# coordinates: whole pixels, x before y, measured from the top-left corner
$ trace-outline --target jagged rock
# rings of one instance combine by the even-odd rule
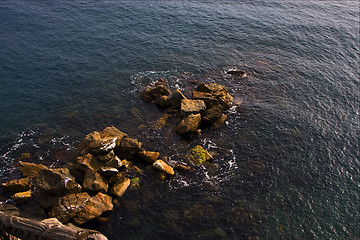
[[[122,178],[117,183],[116,182],[112,188],[111,187],[110,193],[118,197],[121,197],[123,195],[130,184],[130,179],[128,178]]]
[[[158,160],[153,163],[153,168],[158,170],[161,171],[162,171],[170,175],[174,175],[175,173],[172,167],[171,167],[165,162],[161,160]]]
[[[26,203],[29,199],[30,201],[30,199],[32,195],[32,191],[30,190],[29,190],[25,192],[21,192],[15,193],[12,197],[13,201],[17,204],[21,204]]]
[[[101,192],[106,193],[108,190],[108,183],[106,179],[98,173],[90,170],[87,170],[85,174],[85,176],[83,184],[82,183],[83,188],[93,191],[97,192]]]
[[[74,217],[72,221],[76,224],[79,225],[83,224],[93,219],[99,217],[102,213],[113,210],[112,198],[111,197],[107,195],[102,193],[98,193],[98,194],[90,198],[86,203],[83,209]]]
[[[112,150],[106,154],[97,155],[96,158],[101,162],[106,163],[112,160],[113,158],[114,160],[115,155],[114,150]]]
[[[219,102],[224,108],[226,110],[230,109],[232,105],[232,103],[233,97],[229,94],[225,92],[218,92],[220,93],[215,93]]]
[[[121,131],[115,127],[113,126],[109,126],[111,127],[107,127],[101,131],[100,136],[101,134],[101,138],[118,138],[120,140],[124,137],[128,136],[127,134]]]
[[[0,203],[0,212],[4,212],[6,214],[10,216],[20,216],[19,210],[15,205],[11,204],[4,203]]]
[[[101,136],[99,132],[95,131],[94,131],[85,136],[82,140],[78,146],[77,151],[78,149],[78,153],[82,155],[87,153],[91,147],[94,143],[101,140]]]
[[[105,176],[105,177],[109,178],[115,175],[119,172],[117,168],[109,167],[102,167],[100,170],[101,175]]]
[[[119,139],[116,137],[111,137],[107,138],[103,138],[100,140],[92,143],[89,149],[89,151],[90,153],[98,155],[99,154],[106,155],[116,147],[116,141]]]
[[[178,89],[176,89],[172,94],[170,98],[169,99],[169,103],[171,107],[179,109],[181,106],[181,101],[186,98],[182,92]]]
[[[166,108],[170,106],[170,102],[168,96],[164,95],[165,96],[162,96],[155,100],[155,104],[159,107],[162,108]]]
[[[190,154],[189,157],[190,162],[196,165],[200,165],[202,164],[209,163],[213,158],[210,154],[209,152],[204,149],[199,144],[192,149]]]
[[[202,100],[183,99],[181,102],[181,114],[184,118],[185,117],[191,114],[195,114],[203,112],[206,108],[204,101]]]
[[[20,162],[19,165],[19,169],[23,177],[31,177],[36,176],[41,169],[47,169],[49,168],[41,164],[37,164],[26,162]]]
[[[213,128],[215,129],[219,128],[224,125],[227,118],[227,115],[226,114],[222,114],[222,116],[213,124]]]
[[[138,139],[133,139],[128,137],[124,137],[118,146],[116,150],[117,156],[121,158],[121,159],[125,159],[130,160],[142,150],[142,143],[137,140]]]
[[[75,181],[73,177],[67,168],[58,168],[56,169],[44,169],[40,170],[37,176],[31,179],[31,185],[45,191],[49,191],[56,195],[62,196],[65,192],[65,188],[66,184],[69,180]]]
[[[169,95],[170,93],[169,89],[168,89],[163,85],[156,85],[156,86],[146,89],[140,94],[142,100],[146,102],[150,101],[155,100],[164,95]]]
[[[203,100],[205,104],[207,109],[212,108],[214,106],[219,104],[219,103],[216,97],[210,93],[197,91],[193,91],[192,93],[193,95],[193,99],[196,99]]]
[[[196,91],[211,93],[220,92],[228,92],[228,91],[224,86],[214,83],[210,83],[206,84],[201,84],[197,86]]]
[[[29,182],[30,178],[20,178],[22,179],[17,179],[6,182],[1,184],[1,188],[5,191],[15,193],[20,192],[24,192],[29,190],[30,188],[30,184]]]
[[[123,165],[123,163],[116,155],[113,159],[106,163],[104,167],[109,167],[118,169],[122,167]]]
[[[191,132],[192,132],[196,131],[199,127],[201,123],[201,114],[199,113],[197,114],[191,114],[186,118],[182,119],[178,126],[177,127],[176,132],[181,135]]]
[[[81,156],[76,159],[75,165],[76,169],[81,170],[79,171],[85,172],[88,170],[97,171],[104,165],[102,162],[98,161],[96,157],[89,153],[88,153],[85,155]]]
[[[60,222],[65,223],[66,223],[71,219],[76,216],[79,212],[83,210],[86,204],[89,200],[90,199],[90,195],[85,192],[81,192],[83,193],[70,194],[62,197],[58,199],[58,201],[53,207],[49,214],[50,217],[56,217]]]
[[[140,150],[139,157],[142,159],[150,163],[151,163],[155,162],[158,158],[159,156],[159,152],[154,152],[142,150],[141,152]]]
[[[219,119],[220,119],[223,114],[223,107],[219,105],[218,105],[209,109],[208,109],[202,113],[202,122],[205,124],[211,124],[215,122]]]
[[[34,192],[35,200],[40,206],[46,210],[49,210],[58,202],[59,196],[56,196],[48,192],[38,189]]]

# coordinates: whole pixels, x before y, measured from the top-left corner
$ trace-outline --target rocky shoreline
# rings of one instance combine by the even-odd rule
[[[74,161],[60,168],[50,168],[44,165],[27,162],[19,162],[19,168],[22,178],[9,181],[1,184],[1,188],[12,195],[12,200],[17,207],[31,203],[40,206],[44,217],[56,218],[61,224],[80,226],[96,219],[100,221],[105,214],[113,210],[117,198],[121,198],[127,191],[139,189],[144,174],[153,176],[155,181],[164,181],[174,175],[183,171],[194,172],[194,166],[209,163],[213,158],[206,150],[199,145],[190,150],[185,160],[171,165],[166,162],[166,157],[161,156],[160,152],[145,150],[141,142],[113,126],[109,126],[102,130],[91,132],[83,138],[77,148],[78,156]],[[224,124],[227,117],[225,111],[231,107],[232,97],[224,86],[212,83],[198,85],[192,93],[192,99],[187,99],[178,88],[172,94],[166,86],[166,81],[160,79],[154,86],[146,89],[141,93],[142,100],[146,102],[153,102],[159,107],[166,110],[168,114],[174,115],[177,123],[176,133],[182,136],[190,136],[194,134],[201,134],[201,129],[211,126],[217,128]],[[139,168],[136,164],[140,162],[149,166],[144,170]],[[166,120],[157,124],[159,128],[166,127]],[[0,211],[6,211],[10,207],[2,205]],[[14,209],[6,212],[14,213]]]

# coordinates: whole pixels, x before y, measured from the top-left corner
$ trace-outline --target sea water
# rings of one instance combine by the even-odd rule
[[[180,173],[162,184],[142,180],[139,190],[126,193],[119,201],[111,215],[110,220],[97,228],[111,239],[212,239],[356,239],[360,238],[359,117],[359,1],[282,1],[278,0],[230,1],[153,1],[4,1],[0,3],[0,172],[2,181],[17,177],[16,162],[24,151],[31,153],[31,161],[57,167],[74,160],[78,143],[85,134],[112,125],[143,142],[146,149],[160,152],[171,163],[179,160],[191,147],[200,144],[214,155],[214,162],[209,166],[198,168],[195,173]],[[177,136],[172,125],[160,130],[154,130],[153,123],[164,113],[151,104],[143,103],[139,97],[140,90],[161,78],[167,79],[171,90],[179,88],[191,98],[192,81],[224,84],[234,98],[234,106],[229,110],[226,125],[217,130],[205,129],[200,136],[185,140]],[[226,69],[237,67],[247,71],[248,78],[239,79],[226,74]]]

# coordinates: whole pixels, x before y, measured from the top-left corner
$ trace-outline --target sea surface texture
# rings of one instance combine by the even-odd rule
[[[74,160],[78,143],[85,134],[112,125],[143,142],[146,149],[160,152],[171,163],[184,159],[185,153],[195,145],[201,145],[213,154],[214,160],[212,164],[199,168],[193,173],[179,173],[162,184],[143,177],[139,190],[126,192],[120,199],[109,220],[97,228],[110,239],[360,239],[359,75],[359,1],[321,1],[317,0],[295,1],[266,0],[222,1],[153,1],[38,1],[2,0],[0,4],[0,181],[18,177],[16,163],[23,152],[32,153],[31,161],[57,167]],[[179,87],[190,98],[194,80],[201,82],[213,82],[225,85],[234,97],[234,106],[229,110],[226,125],[216,130],[204,129],[201,135],[189,140],[176,136],[173,124],[157,130],[152,127],[164,112],[151,104],[142,102],[139,97],[140,91],[160,78],[166,78],[172,91]],[[237,67],[246,71],[248,77],[241,79],[226,74],[227,69]]]

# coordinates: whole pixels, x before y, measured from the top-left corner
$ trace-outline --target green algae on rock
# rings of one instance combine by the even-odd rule
[[[200,165],[204,164],[209,163],[211,162],[213,158],[208,151],[207,151],[202,147],[199,144],[192,149],[190,154],[189,157],[190,162],[195,165]]]

